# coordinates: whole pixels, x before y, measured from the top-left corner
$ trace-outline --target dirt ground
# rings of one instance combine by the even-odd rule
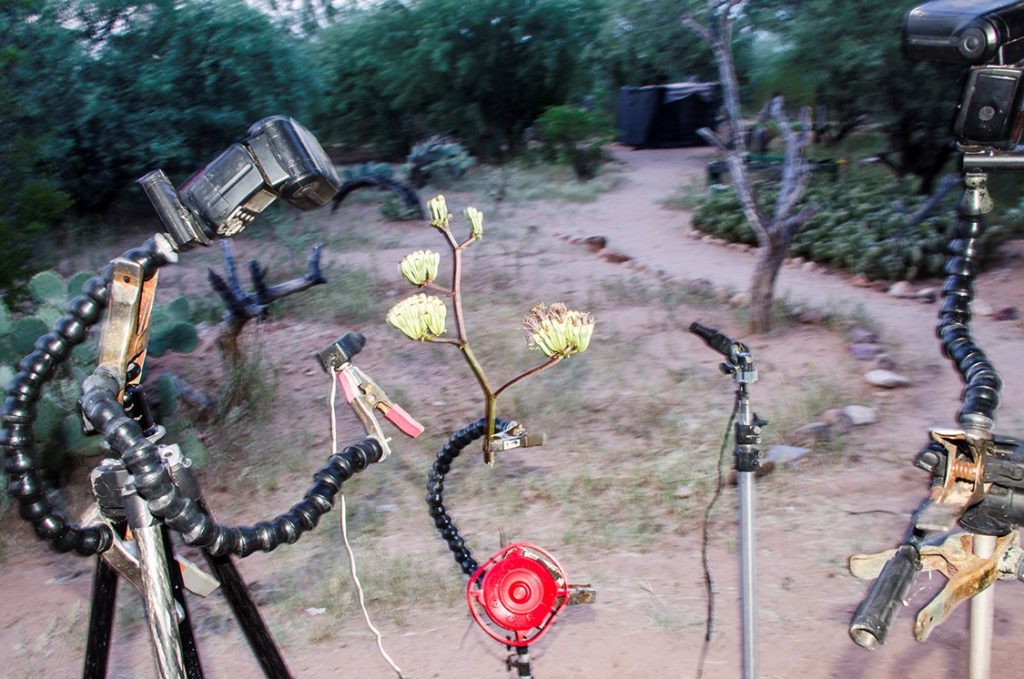
[[[952,426],[960,383],[933,336],[938,303],[897,298],[838,273],[787,265],[776,290],[789,306],[812,307],[853,320],[831,326],[783,322],[767,337],[747,337],[742,310],[686,291],[694,279],[706,279],[721,299],[746,287],[755,259],[753,253],[692,237],[688,213],[661,205],[679,186],[701,181],[709,150],[616,151],[618,185],[592,202],[540,201],[494,203],[485,187],[445,192],[454,211],[475,203],[486,212],[485,237],[467,253],[467,310],[473,342],[495,382],[535,364],[515,329],[519,317],[536,301],[564,301],[598,318],[591,350],[514,389],[499,402],[499,411],[549,435],[546,447],[507,453],[489,470],[474,450],[459,458],[446,486],[446,504],[481,562],[498,547],[498,531],[552,551],[574,582],[590,582],[598,592],[597,604],[570,607],[532,651],[534,677],[547,678],[696,676],[705,617],[700,518],[713,490],[718,450],[732,400],[732,383],[718,372],[716,355],[685,330],[696,319],[750,342],[761,376],[751,390],[754,409],[771,422],[765,443],[792,443],[791,430],[815,420],[827,408],[855,403],[877,408],[879,421],[814,446],[808,458],[759,478],[756,534],[760,677],[862,679],[967,676],[967,606],[963,606],[924,643],[913,641],[910,622],[942,580],[922,575],[884,647],[871,653],[851,643],[848,621],[867,587],[846,571],[848,556],[893,547],[927,488],[927,476],[910,465],[930,426]],[[395,263],[409,250],[428,247],[447,255],[436,232],[416,223],[384,221],[369,201],[355,201],[336,214],[317,214],[303,222],[326,236],[327,289],[353,270],[368,272],[372,292],[360,313],[339,312],[328,292],[316,288],[275,315],[249,340],[262,345],[276,383],[274,406],[257,418],[233,423],[229,436],[202,432],[217,459],[201,477],[211,505],[223,522],[251,523],[278,514],[298,499],[327,451],[327,380],[309,355],[349,329],[370,338],[357,362],[428,428],[422,440],[393,439],[394,456],[346,485],[350,529],[371,613],[404,677],[467,679],[505,676],[505,649],[472,626],[461,590],[465,583],[434,531],[423,501],[423,485],[436,448],[450,432],[482,413],[476,387],[452,347],[414,345],[383,325],[386,308],[411,291],[395,274]],[[392,677],[354,606],[334,511],[313,533],[294,545],[243,560],[241,566],[295,676]],[[0,677],[62,677],[80,674],[88,616],[92,561],[51,552],[9,513],[8,542],[0,566]],[[703,676],[722,679],[740,675],[736,493],[728,485],[714,515],[710,556],[716,588],[714,637]],[[977,318],[974,334],[1002,371],[1005,385],[998,430],[1011,435],[1024,429],[1023,322]],[[260,676],[223,602],[215,595],[192,606],[207,677]],[[138,600],[125,586],[119,605],[110,677],[152,676]],[[978,296],[995,309],[1021,304],[1023,243],[1011,241],[977,283]],[[909,387],[887,391],[866,385],[861,376],[875,364],[856,360],[846,346],[849,325],[873,328]],[[1012,582],[997,584],[993,667],[1014,673],[1024,621],[1015,611],[1024,591]],[[235,243],[240,257],[271,256],[280,277],[301,270],[309,233],[276,230],[273,236],[244,233]],[[163,300],[184,291],[207,295],[204,267],[217,265],[217,252],[191,253],[161,274]],[[216,355],[209,330],[199,351],[157,362],[204,387],[217,379]],[[578,241],[593,235],[608,239],[600,252]],[[341,439],[359,437],[353,418],[346,418]],[[128,236],[104,254],[109,257],[140,239]],[[66,267],[98,263],[80,255]]]

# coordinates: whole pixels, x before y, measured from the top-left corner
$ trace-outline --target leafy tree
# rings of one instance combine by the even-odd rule
[[[856,3],[837,3],[826,0],[767,0],[747,10],[758,25],[780,37],[786,48],[778,63],[782,73],[799,73],[804,87],[809,86],[817,103],[828,106],[838,121],[839,132],[832,137],[840,138],[868,117],[885,121],[892,153],[885,158],[900,175],[911,174],[922,178],[921,191],[930,192],[933,181],[949,157],[950,149],[948,127],[959,91],[957,80],[962,69],[934,64],[910,62],[901,53],[900,22],[907,11],[918,4],[920,0],[862,0]],[[780,81],[784,93],[789,86]]]
[[[66,24],[78,27],[79,46],[87,57],[78,74],[78,108],[58,131],[65,144],[64,181],[82,207],[101,210],[133,179],[158,165],[170,172],[189,172],[225,147],[226,141],[239,138],[252,122],[267,115],[281,113],[304,118],[306,100],[313,87],[298,57],[297,38],[275,26],[267,16],[239,0],[196,0],[185,3],[162,0],[144,2],[80,0],[67,8]]]
[[[321,111],[323,124],[349,143],[387,142],[407,148],[415,138],[434,133],[450,133],[468,143],[476,153],[492,156],[517,148],[525,130],[547,106],[564,103],[572,88],[580,53],[596,32],[600,16],[598,0],[420,0],[408,3],[391,1],[354,13],[324,34],[321,46],[329,104]]]
[[[693,34],[679,21],[682,10],[678,0],[608,0],[603,23],[593,43],[588,48],[584,58],[594,72],[594,78],[612,92],[625,85],[638,86],[693,79],[713,80],[718,76],[713,61],[708,58],[705,46],[693,39]]]
[[[27,272],[35,241],[68,209],[69,197],[59,189],[56,175],[56,158],[47,154],[50,137],[46,119],[66,108],[66,83],[73,57],[67,48],[66,32],[57,25],[54,6],[42,0],[17,0],[0,4],[0,79],[4,84],[0,91],[0,182],[6,194],[0,207],[0,285],[10,296],[14,291],[10,284]],[[53,70],[53,77],[41,81],[38,74]]]

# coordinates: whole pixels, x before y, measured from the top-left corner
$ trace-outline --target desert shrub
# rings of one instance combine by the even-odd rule
[[[537,121],[540,128],[543,153],[547,159],[571,164],[580,180],[594,178],[601,164],[606,158],[602,147],[614,137],[614,129],[610,118],[601,112],[570,105],[561,105],[547,108]]]
[[[435,136],[414,145],[406,160],[406,170],[409,181],[415,188],[421,188],[428,183],[441,186],[445,186],[464,176],[467,170],[474,164],[474,160],[461,144],[441,136]]]
[[[870,279],[909,280],[941,275],[946,255],[946,246],[955,225],[955,191],[930,217],[915,224],[910,224],[910,216],[927,198],[914,195],[911,186],[886,176],[865,175],[848,178],[839,182],[818,181],[809,189],[805,201],[818,205],[818,212],[796,235],[789,249],[790,255],[864,275]],[[694,213],[693,224],[698,229],[729,241],[756,244],[756,238],[747,223],[734,192],[728,189],[719,189],[708,194]],[[994,244],[1012,235],[1024,232],[1024,203],[1005,211],[998,224],[989,225],[983,238],[990,253]],[[763,204],[771,204],[775,196],[775,184],[762,182],[756,187]]]

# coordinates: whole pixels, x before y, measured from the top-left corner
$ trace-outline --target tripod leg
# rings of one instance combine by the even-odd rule
[[[117,571],[110,566],[100,554],[96,556],[96,567],[93,584],[88,639],[87,641],[83,679],[103,679],[106,675],[112,627],[115,610],[118,576]]]
[[[174,548],[169,531],[165,526],[161,525],[161,531],[169,578],[172,598],[177,603],[178,619],[178,629],[181,642],[181,648],[186,675],[190,679],[203,679],[203,672],[188,610],[181,570],[174,558]]]
[[[209,566],[221,584],[221,589],[266,677],[273,679],[291,679],[291,675],[277,646],[265,624],[245,582],[230,555],[218,556],[211,555],[204,550],[204,555]]]

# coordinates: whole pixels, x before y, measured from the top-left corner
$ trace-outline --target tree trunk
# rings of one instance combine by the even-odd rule
[[[762,334],[770,330],[771,326],[775,284],[785,257],[787,247],[785,241],[773,236],[761,244],[758,250],[758,255],[751,284],[750,295],[751,331],[757,334]]]

